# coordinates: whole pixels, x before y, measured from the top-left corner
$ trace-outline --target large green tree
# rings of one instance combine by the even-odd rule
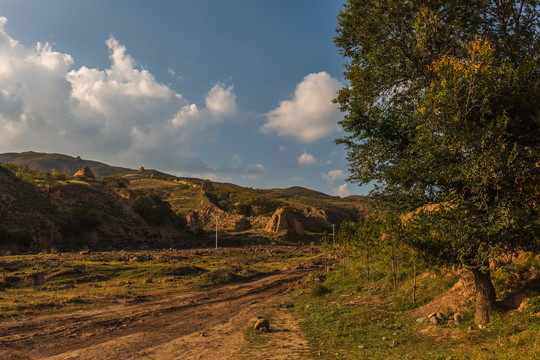
[[[336,101],[346,114],[341,124],[347,134],[336,142],[347,146],[352,182],[375,184],[373,194],[385,205],[404,211],[425,207],[408,224],[423,231],[410,243],[425,255],[441,263],[466,265],[474,274],[477,293],[475,322],[484,326],[489,320],[489,313],[496,299],[490,275],[493,260],[503,253],[524,250],[539,251],[538,229],[540,182],[540,75],[539,0],[517,1],[458,0],[441,1],[348,0],[339,15],[335,44],[346,59],[345,75],[349,85],[340,90]]]

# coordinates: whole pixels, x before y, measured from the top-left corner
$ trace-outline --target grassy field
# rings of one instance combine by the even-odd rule
[[[132,252],[121,251],[84,254],[70,253],[38,255],[6,256],[0,257],[0,321],[18,317],[100,307],[116,303],[135,301],[142,298],[160,296],[201,289],[206,287],[245,280],[306,262],[316,256],[317,251],[311,248],[285,247],[275,247],[270,250],[259,247],[241,249],[170,250],[158,251]]]
[[[427,321],[417,322],[423,305],[426,310],[430,305],[440,303],[459,278],[453,270],[423,272],[418,280],[417,306],[413,305],[411,298],[412,278],[406,277],[401,279],[398,288],[393,288],[382,264],[375,268],[372,281],[366,281],[362,265],[353,261],[347,267],[339,266],[327,274],[321,274],[322,281],[315,282],[294,294],[293,309],[304,318],[303,329],[307,334],[314,358],[329,359],[534,359],[540,359],[540,258],[530,256],[525,261],[504,266],[492,275],[499,298],[498,306],[492,314],[492,321],[486,329],[481,330],[473,325],[474,295],[470,293],[464,295],[463,322],[459,324],[445,321],[442,325],[432,325]],[[520,305],[516,304],[517,309],[508,309],[503,300],[521,292],[525,297]],[[453,314],[448,312],[444,314],[447,319]]]

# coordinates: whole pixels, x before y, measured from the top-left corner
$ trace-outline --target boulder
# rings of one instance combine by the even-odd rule
[[[437,313],[433,313],[428,316],[430,322],[435,325],[440,325],[442,323],[443,319],[439,318],[437,315]]]
[[[276,233],[283,231],[286,231],[294,234],[303,235],[304,233],[303,226],[301,222],[296,219],[291,209],[286,207],[284,208],[280,208],[276,210],[266,227],[266,231]]]
[[[254,326],[254,329],[267,332],[268,331],[269,331],[270,326],[268,320],[261,317],[258,317],[258,318]]]
[[[455,323],[459,324],[462,323],[464,318],[462,314],[458,312],[454,314],[454,319]]]
[[[95,179],[95,176],[89,167],[83,167],[81,170],[77,171],[74,175],[74,177],[81,177]]]

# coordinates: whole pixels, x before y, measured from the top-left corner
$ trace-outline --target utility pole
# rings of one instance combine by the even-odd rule
[[[216,215],[215,220],[216,221],[215,228],[215,237],[216,245],[216,249],[218,249],[218,218]]]

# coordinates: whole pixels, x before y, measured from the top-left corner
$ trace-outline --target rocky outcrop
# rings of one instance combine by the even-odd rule
[[[205,180],[201,187],[202,191],[214,191],[214,187],[212,182],[209,180]]]
[[[74,177],[82,177],[86,178],[95,179],[95,176],[89,167],[83,167],[81,170],[77,171],[74,175]]]
[[[290,208],[280,208],[276,210],[266,227],[266,231],[276,233],[283,231],[287,231],[287,233],[291,233],[300,235],[304,234],[303,226],[301,222],[297,220],[294,214]]]

